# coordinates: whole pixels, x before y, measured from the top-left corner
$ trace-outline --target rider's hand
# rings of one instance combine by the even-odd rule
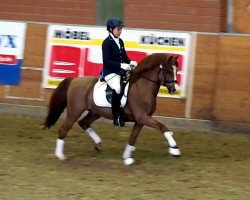
[[[130,66],[135,67],[137,66],[137,62],[135,61],[130,61]]]
[[[121,68],[126,71],[131,70],[131,66],[130,65],[125,63],[121,63]]]

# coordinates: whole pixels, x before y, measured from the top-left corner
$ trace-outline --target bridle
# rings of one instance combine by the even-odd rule
[[[178,83],[176,79],[172,80],[171,81],[166,79],[167,71],[166,67],[164,68],[160,68],[160,71],[159,69],[157,77],[159,77],[159,74],[161,70],[163,70],[163,74],[164,82],[163,81],[162,85],[167,87],[167,84],[173,84],[171,83],[175,84],[179,84]],[[173,69],[175,68],[176,71],[176,66],[170,66],[174,68]]]
[[[158,84],[162,85],[166,87],[168,87],[168,84],[173,84],[171,83],[178,84],[177,80],[176,79],[174,80],[167,80],[166,75],[167,77],[167,68],[162,66],[161,64],[160,67],[160,68],[157,74],[157,80],[153,80],[149,78],[144,76],[145,75],[139,75],[143,78],[156,84]],[[163,79],[164,77],[163,83],[160,79],[159,76],[162,71],[163,75]],[[172,66],[173,68],[175,67],[176,69],[176,66]]]

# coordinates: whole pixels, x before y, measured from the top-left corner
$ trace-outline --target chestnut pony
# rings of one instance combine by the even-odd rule
[[[130,72],[129,87],[127,98],[127,102],[124,108],[125,120],[128,122],[134,122],[134,124],[129,139],[122,156],[125,165],[129,165],[133,164],[135,160],[132,157],[132,153],[135,149],[135,143],[140,131],[144,125],[157,129],[163,133],[169,144],[169,153],[174,156],[179,156],[181,153],[173,137],[173,132],[168,129],[165,125],[152,118],[152,116],[156,109],[156,101],[158,92],[161,85],[166,86],[170,94],[176,93],[176,76],[178,64],[177,57],[163,53],[156,53],[150,55],[145,58]],[[58,138],[56,142],[55,155],[60,159],[65,159],[64,152],[64,139],[75,122],[79,119],[78,124],[94,141],[96,150],[101,150],[101,139],[95,131],[91,127],[92,123],[101,117],[103,117],[111,120],[113,116],[110,107],[100,107],[96,105],[93,100],[93,94],[94,86],[98,79],[97,77],[80,77],[78,78],[65,78],[54,91],[51,97],[48,110],[48,114],[44,123],[44,128],[49,128],[56,123],[66,107],[66,117],[62,125],[59,129]],[[89,112],[81,118],[84,111]]]

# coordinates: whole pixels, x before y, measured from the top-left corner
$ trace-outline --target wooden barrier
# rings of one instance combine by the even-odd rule
[[[250,28],[249,24],[250,18],[250,4],[249,0],[234,0],[233,3],[233,28],[235,32],[240,33],[250,33]]]
[[[219,41],[218,46],[220,50],[218,60],[218,69],[216,74],[216,78],[214,86],[215,94],[214,92],[213,109],[213,114],[216,120],[238,122],[250,122],[250,72],[249,68],[250,64],[249,53],[250,41],[250,37],[242,36],[229,36],[221,36]]]
[[[197,39],[196,56],[195,63],[193,88],[192,101],[192,108],[191,117],[201,119],[213,119],[212,107],[213,103],[214,95],[214,82],[216,78],[217,62],[219,54],[218,53],[218,45],[219,35],[198,35]]]
[[[49,25],[45,24],[41,24],[29,23],[27,27],[26,36],[25,49],[24,56],[23,65],[27,67],[43,68],[44,62],[45,48],[46,42],[47,26]]]

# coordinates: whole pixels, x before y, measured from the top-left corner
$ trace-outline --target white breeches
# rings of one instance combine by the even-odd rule
[[[121,90],[120,85],[120,79],[121,79],[120,75],[113,73],[110,74],[104,77],[105,80],[110,87],[115,90],[117,94],[120,94]]]

